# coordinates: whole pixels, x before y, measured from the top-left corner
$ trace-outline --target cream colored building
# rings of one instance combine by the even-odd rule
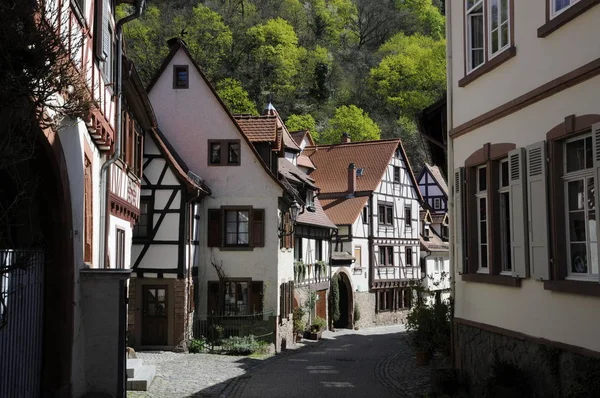
[[[446,2],[448,53],[448,110],[450,190],[452,265],[455,282],[455,314],[454,337],[456,364],[466,371],[474,385],[484,383],[493,361],[504,361],[526,370],[527,377],[540,396],[556,396],[576,388],[586,372],[575,374],[574,369],[600,352],[600,324],[594,315],[600,308],[600,283],[596,214],[599,197],[594,194],[600,181],[600,45],[600,8],[597,1],[579,0],[466,0]]]

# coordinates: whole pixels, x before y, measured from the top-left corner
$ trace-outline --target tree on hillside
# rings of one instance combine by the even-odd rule
[[[231,113],[236,114],[246,114],[257,115],[259,114],[255,105],[249,98],[247,93],[242,86],[241,82],[232,78],[227,78],[220,81],[216,86],[216,90],[219,96],[228,107]]]
[[[396,0],[398,8],[403,14],[403,30],[405,34],[412,34],[417,33],[431,37],[435,39],[442,39],[445,35],[445,19],[439,7],[433,4],[432,0]]]
[[[328,127],[315,138],[319,144],[339,143],[343,133],[348,133],[353,141],[357,141],[376,140],[380,139],[380,127],[368,116],[370,115],[354,105],[337,107],[334,117],[329,120]]]
[[[401,115],[411,117],[440,98],[446,87],[445,60],[445,40],[437,40],[417,34],[409,36],[399,33],[381,47],[380,52],[385,55],[380,64],[371,70],[370,77],[370,82],[374,91]]]
[[[316,130],[316,123],[313,117],[309,114],[301,115],[294,114],[289,116],[285,122],[286,127],[289,131],[293,131],[310,130],[312,135]]]

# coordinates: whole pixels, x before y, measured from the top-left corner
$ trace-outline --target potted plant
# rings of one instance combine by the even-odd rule
[[[310,327],[310,331],[309,338],[312,340],[318,340],[322,337],[322,333],[323,331],[326,327],[326,321],[322,318],[317,316],[314,320],[312,325]]]
[[[293,309],[293,330],[295,337],[295,342],[297,343],[301,341],[302,339],[303,332],[305,328],[305,323],[303,319],[305,312],[301,307]]]

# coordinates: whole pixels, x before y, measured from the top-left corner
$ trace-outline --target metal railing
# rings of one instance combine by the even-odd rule
[[[0,250],[0,397],[39,397],[41,386],[42,350],[43,326],[43,308],[44,252],[40,250]]]
[[[203,338],[210,342],[220,341],[233,336],[240,337],[247,337],[252,335],[257,340],[271,343],[275,342],[276,317],[273,312],[265,312],[246,315],[230,315],[221,313],[203,314],[196,316],[194,320],[193,331],[194,338],[198,339]]]

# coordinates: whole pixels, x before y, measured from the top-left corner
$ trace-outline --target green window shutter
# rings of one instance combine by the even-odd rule
[[[529,251],[527,229],[527,204],[526,181],[525,152],[523,148],[519,148],[509,152],[508,156],[509,162],[509,190],[510,212],[510,227],[512,272],[513,276],[520,278],[525,278],[529,276],[529,269],[528,265]]]
[[[545,142],[543,141],[531,145],[526,147],[527,157],[527,183],[529,239],[529,255],[531,276],[538,280],[549,280],[548,234],[548,216],[547,203],[548,199],[547,184],[547,175],[546,152]],[[561,214],[556,216],[565,216]]]

